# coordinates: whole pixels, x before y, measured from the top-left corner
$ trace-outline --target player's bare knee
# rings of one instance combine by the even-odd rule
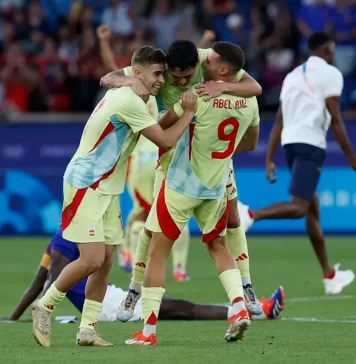
[[[79,257],[82,268],[83,272],[84,271],[89,275],[101,268],[103,264],[104,260],[105,259],[98,259],[86,257],[87,258],[80,258]]]
[[[81,250],[80,259],[79,257],[79,262],[82,266],[82,269],[89,273],[90,274],[101,268],[104,263],[105,259],[105,250],[103,249],[96,252],[91,250]]]
[[[305,217],[307,213],[307,209],[303,206],[296,204],[293,211],[294,213],[294,218],[301,218]]]
[[[206,244],[208,249],[209,254],[213,257],[227,249],[224,241],[221,237],[219,237],[210,242]]]
[[[291,203],[293,206],[293,212],[294,218],[302,218],[306,216],[310,203],[307,201],[303,199],[297,197],[293,197]]]

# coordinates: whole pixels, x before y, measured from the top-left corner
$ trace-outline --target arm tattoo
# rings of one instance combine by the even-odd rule
[[[118,71],[114,71],[107,74],[100,79],[100,86],[105,88],[107,89],[111,89],[116,87],[115,84],[115,80],[119,77],[125,77],[124,71],[122,70],[116,70]]]

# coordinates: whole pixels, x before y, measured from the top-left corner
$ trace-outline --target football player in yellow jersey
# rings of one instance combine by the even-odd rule
[[[244,300],[244,292],[240,273],[235,260],[226,247],[226,230],[229,207],[227,200],[226,185],[229,178],[229,166],[233,153],[254,149],[257,145],[259,130],[259,112],[256,98],[244,98],[225,94],[207,101],[199,99],[194,119],[177,144],[165,179],[155,200],[145,225],[145,230],[152,234],[150,257],[145,273],[142,295],[144,322],[144,330],[135,334],[133,338],[126,341],[128,345],[157,345],[156,329],[158,314],[165,289],[165,263],[174,242],[191,217],[195,217],[202,232],[202,239],[215,263],[221,281],[233,308],[229,321],[230,325],[225,335],[227,342],[240,340],[244,337],[245,331],[251,324]],[[240,71],[244,63],[244,54],[239,46],[226,42],[217,42],[213,46],[203,64],[205,79],[220,82],[237,82],[236,73]],[[177,122],[184,112],[179,101],[160,118],[166,126]],[[189,92],[196,93],[194,86]]]
[[[129,86],[108,91],[93,112],[85,126],[78,149],[68,165],[64,175],[63,189],[64,197],[61,226],[64,238],[77,244],[80,251],[80,257],[65,268],[43,297],[32,305],[33,333],[36,340],[41,346],[50,346],[51,314],[58,303],[62,301],[68,291],[83,278],[87,277],[86,294],[80,326],[77,336],[77,344],[83,346],[112,346],[112,344],[102,339],[94,329],[100,313],[111,267],[114,247],[122,243],[123,235],[118,195],[123,192],[126,178],[128,159],[135,147],[140,133],[160,147],[168,150],[176,144],[193,117],[196,104],[196,96],[188,94],[184,96],[183,104],[186,110],[185,115],[177,124],[168,127],[160,124],[149,114],[147,106],[143,100],[135,94]],[[136,51],[133,57],[134,77],[141,78],[143,83],[150,89],[152,96],[156,95],[164,80],[165,55],[162,51],[149,46],[145,46]]]
[[[202,64],[208,56],[209,49],[197,49],[193,43],[188,41],[175,41],[170,47],[167,53],[167,67],[165,75],[166,82],[160,90],[157,100],[160,111],[166,110],[179,100],[180,95],[191,86],[200,83],[196,86],[198,94],[206,99],[224,94],[238,95],[244,97],[258,96],[261,92],[261,86],[242,69],[237,73],[236,78],[239,82],[228,82],[222,83],[214,81],[210,81],[203,83],[204,79]],[[230,207],[227,235],[228,247],[239,264],[243,281],[245,298],[248,309],[253,314],[261,314],[261,306],[252,286],[249,268],[249,257],[245,233],[240,223],[237,205],[237,190],[231,161],[230,168],[230,178],[227,184],[227,190]],[[147,254],[150,237],[141,234],[138,246],[139,251],[136,257],[136,263],[133,270],[133,277],[129,292],[135,292],[135,297],[129,297],[123,308],[123,320],[133,312],[135,300],[139,298],[146,258],[142,258]],[[143,85],[132,78],[130,67],[111,73],[101,78],[101,85],[108,88],[112,87],[131,86],[137,95],[145,99],[148,94]],[[156,186],[161,184],[160,176],[164,176],[172,154],[165,153],[162,160],[162,170],[156,172]]]
[[[156,176],[155,170],[157,166],[158,154],[158,147],[141,135],[139,142],[130,157],[129,167],[127,179],[127,185],[130,196],[133,202],[133,206],[128,218],[126,228],[125,241],[121,249],[118,250],[119,265],[125,270],[131,272],[132,267],[131,262],[135,255],[138,239],[138,234],[143,227],[147,217],[154,196],[153,189]],[[182,233],[174,246],[172,251],[173,269],[173,280],[177,282],[182,282],[189,279],[186,269],[189,247],[190,236],[188,226]],[[101,55],[105,67],[110,71],[117,70],[117,68],[110,43],[111,35],[111,31],[108,26],[102,25],[97,30],[100,43]],[[147,102],[149,113],[158,120],[158,109],[156,99],[152,97]],[[134,269],[135,276],[135,269],[142,269],[142,262],[139,261]],[[201,43],[206,43],[208,36],[202,38]]]

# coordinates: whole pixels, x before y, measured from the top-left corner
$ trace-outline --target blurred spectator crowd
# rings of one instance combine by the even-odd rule
[[[190,39],[198,43],[204,29],[214,29],[217,40],[232,41],[242,46],[246,54],[246,70],[262,84],[264,93],[260,100],[262,109],[273,110],[278,103],[279,92],[284,76],[308,56],[306,44],[308,36],[314,31],[328,31],[336,41],[336,64],[345,76],[345,83],[342,101],[344,108],[356,107],[356,0],[350,0],[207,0],[4,0],[0,0],[0,110],[35,111],[90,111],[100,92],[99,79],[106,71],[101,63],[98,41],[95,31],[99,25],[106,24],[111,27],[114,37],[112,45],[118,67],[128,66],[133,51],[142,45],[149,43],[165,50],[174,39]]]

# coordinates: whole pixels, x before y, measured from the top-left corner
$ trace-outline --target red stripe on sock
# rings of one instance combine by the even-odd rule
[[[136,262],[135,265],[141,267],[145,268],[146,266],[147,265],[143,262]]]
[[[156,325],[157,323],[157,318],[153,311],[152,312],[151,314],[146,322],[146,324],[151,325]]]
[[[238,302],[240,302],[244,300],[243,297],[237,297],[232,301],[232,305]]]
[[[45,307],[52,311],[56,308],[55,307],[54,305],[50,305],[44,304]]]
[[[244,253],[243,252],[242,256],[244,259],[248,259],[248,256]]]

